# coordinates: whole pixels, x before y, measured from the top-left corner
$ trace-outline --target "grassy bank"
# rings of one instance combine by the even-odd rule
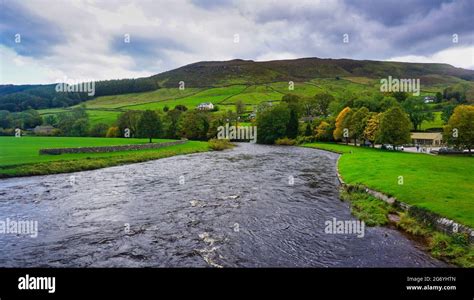
[[[207,142],[190,141],[184,144],[176,145],[162,148],[133,151],[126,151],[102,153],[88,153],[72,154],[50,155],[39,155],[38,150],[42,148],[73,147],[119,145],[138,143],[146,143],[145,139],[117,139],[95,138],[43,137],[24,137],[20,138],[8,137],[0,137],[0,178],[23,176],[41,175],[72,172],[96,169],[101,168],[156,159],[185,154],[208,151],[209,147]],[[170,140],[156,140],[156,142],[162,142]]]
[[[474,184],[472,178],[474,171],[474,157],[433,156],[424,154],[397,152],[327,143],[311,143],[304,146],[342,153],[338,165],[340,174],[345,182],[349,184],[360,184],[394,197],[401,201],[427,210],[474,228]],[[398,184],[402,177],[404,184]]]
[[[350,202],[352,214],[365,222],[367,226],[372,226],[392,224],[416,240],[421,242],[427,251],[433,256],[449,263],[464,267],[474,267],[474,245],[470,245],[467,234],[458,233],[451,236],[437,231],[429,224],[417,220],[407,212],[403,212],[384,202],[365,193],[363,189],[356,186],[352,186],[342,190],[340,195],[342,200]],[[389,218],[389,214],[396,217]]]

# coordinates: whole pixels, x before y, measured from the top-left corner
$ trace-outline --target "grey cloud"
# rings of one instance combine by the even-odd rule
[[[7,2],[5,1],[1,3],[0,16],[1,21],[0,30],[0,44],[13,49],[19,54],[26,56],[31,56],[35,57],[49,54],[52,47],[64,41],[65,37],[63,31],[53,23],[43,19],[19,4],[12,1]],[[20,44],[15,42],[15,34],[20,34],[21,40]]]

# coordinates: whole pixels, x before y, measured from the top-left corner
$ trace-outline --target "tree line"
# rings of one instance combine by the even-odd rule
[[[6,85],[0,86],[0,110],[5,110],[11,112],[18,112],[33,109],[60,108],[73,106],[90,99],[94,97],[109,95],[115,95],[129,93],[136,93],[157,90],[159,87],[157,82],[150,78],[140,78],[136,79],[126,79],[99,81],[95,82],[95,93],[92,97],[85,92],[56,92],[56,84],[42,85]]]

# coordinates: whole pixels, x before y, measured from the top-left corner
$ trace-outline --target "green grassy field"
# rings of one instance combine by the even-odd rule
[[[339,152],[343,154],[339,161],[339,171],[344,180],[350,184],[362,184],[373,189],[395,197],[399,200],[428,210],[474,228],[474,182],[472,178],[474,171],[474,157],[435,156],[423,154],[385,151],[377,149],[363,148],[336,144],[322,143],[310,143],[303,146]],[[403,176],[403,185],[398,184],[399,176]]]
[[[270,86],[262,85],[253,85],[246,88],[239,93],[233,95],[220,103],[223,103],[233,105],[238,101],[242,101],[246,104],[258,104],[264,101],[279,101],[284,95],[284,93],[279,92],[274,89]]]
[[[196,93],[205,89],[187,88],[183,90],[176,88],[163,88],[151,92],[135,93],[126,94],[109,96],[102,96],[86,102],[86,106],[89,108],[119,108],[123,107],[156,102],[177,99],[182,98]]]
[[[87,113],[89,117],[90,122],[90,126],[93,126],[99,123],[103,123],[111,126],[116,122],[117,118],[121,112],[120,110],[103,110],[91,109],[87,109]],[[63,113],[68,111],[68,109],[44,109],[38,111],[42,117],[47,115]]]
[[[126,151],[103,153],[88,153],[72,154],[50,155],[39,155],[39,149],[48,148],[77,147],[119,145],[148,143],[148,139],[102,138],[60,137],[23,137],[19,138],[11,137],[0,137],[0,177],[35,175],[60,173],[77,171],[100,168],[115,165],[150,160],[180,154],[207,151],[208,147],[206,142],[189,141],[185,144],[171,146],[157,149],[153,149],[134,151]],[[172,140],[157,139],[153,142],[166,142]]]
[[[278,102],[286,94],[290,93],[305,97],[310,97],[321,92],[328,92],[338,99],[356,95],[364,97],[371,97],[379,93],[379,82],[375,79],[364,77],[345,77],[338,80],[334,78],[319,78],[304,82],[294,82],[294,89],[290,91],[288,82],[281,81],[257,84],[239,84],[239,81],[228,81],[225,86],[202,88],[186,88],[182,90],[175,88],[162,88],[154,91],[108,96],[103,96],[84,102],[91,121],[92,126],[98,123],[104,123],[110,126],[114,124],[118,115],[124,110],[162,110],[166,105],[171,109],[178,105],[184,105],[189,109],[193,109],[202,102],[211,102],[219,107],[220,111],[235,110],[235,103],[240,100],[244,102],[247,111],[251,111],[259,104],[263,102]],[[66,109],[55,108],[38,111],[43,116],[62,112]],[[434,122],[426,122],[422,125],[424,129],[440,126],[440,120],[438,115]],[[441,88],[432,88],[433,91],[437,91]]]
[[[200,103],[207,102],[211,102],[215,105],[220,103],[226,99],[234,95],[238,94],[246,88],[244,85],[235,85],[227,87],[212,88],[201,91],[186,97],[154,102],[147,103],[139,105],[127,106],[123,108],[130,109],[144,109],[157,109],[161,110],[164,106],[168,106],[169,108],[173,108],[177,105],[185,105],[189,109],[193,109],[197,107]]]
[[[148,139],[103,138],[83,137],[32,137],[26,136],[19,138],[2,136],[0,139],[0,166],[56,160],[61,160],[75,158],[81,158],[85,156],[89,156],[92,154],[75,154],[53,155],[39,155],[39,150],[47,148],[87,147],[88,146],[110,146],[147,143]],[[171,140],[155,140],[158,142]]]
[[[432,121],[424,121],[421,125],[421,130],[425,130],[433,128],[443,128],[444,124],[445,126],[443,119],[442,121],[441,116],[442,112],[434,112],[434,120]]]

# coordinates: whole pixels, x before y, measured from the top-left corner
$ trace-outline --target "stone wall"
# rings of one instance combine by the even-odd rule
[[[40,149],[39,152],[40,155],[57,155],[61,154],[82,153],[97,153],[108,152],[127,151],[134,150],[155,149],[174,145],[183,144],[187,142],[187,140],[180,140],[178,141],[167,142],[159,143],[135,144],[115,146],[109,146],[87,147],[63,148]]]

